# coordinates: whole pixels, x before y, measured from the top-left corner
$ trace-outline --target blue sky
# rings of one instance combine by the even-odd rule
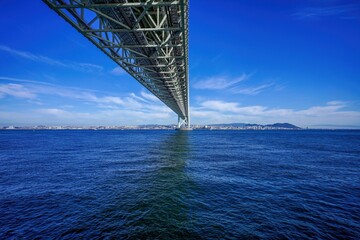
[[[216,5],[218,1],[190,0],[189,39],[191,112],[193,124],[225,123],[236,122],[261,123],[288,122],[304,127],[360,127],[360,1],[320,0],[304,1],[258,1],[226,0],[226,4]],[[107,57],[41,1],[10,0],[1,2],[0,19],[2,27],[0,42],[0,125],[128,125],[156,123],[161,124],[176,124],[177,116],[148,92],[136,81],[120,69]]]

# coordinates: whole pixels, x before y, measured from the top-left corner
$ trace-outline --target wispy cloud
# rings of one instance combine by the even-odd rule
[[[258,85],[248,86],[250,85],[243,83],[252,77],[252,74],[242,74],[241,76],[233,78],[227,76],[223,76],[211,77],[198,81],[192,86],[197,89],[218,90],[225,90],[233,94],[256,95],[276,85],[273,82],[269,83],[265,83]]]
[[[114,68],[110,73],[116,76],[121,76],[127,73],[120,67],[118,66]]]
[[[141,91],[140,95],[145,99],[150,101],[153,102],[160,102],[160,101],[157,97],[152,94],[142,91]]]
[[[59,86],[42,82],[22,79],[0,77],[4,81],[0,85],[0,97],[23,99],[27,101],[29,106],[27,111],[11,112],[5,110],[10,108],[2,107],[0,123],[24,124],[23,120],[28,124],[88,124],[108,125],[119,124],[141,124],[151,119],[152,123],[174,122],[175,115],[170,109],[148,92],[132,93],[125,94],[120,96],[116,94],[106,92],[94,91],[87,89]],[[289,122],[303,127],[310,126],[339,125],[360,126],[360,111],[348,110],[349,102],[337,100],[333,100],[321,105],[312,106],[302,109],[280,108],[273,108],[262,105],[243,105],[235,101],[226,101],[198,98],[198,102],[190,109],[193,117],[193,122],[202,124],[213,123],[245,122],[258,123]],[[47,96],[70,100],[72,107],[68,107],[64,101],[59,101],[63,105],[56,105],[46,102]],[[90,109],[76,107],[81,102],[85,103]],[[43,101],[42,105],[33,104],[28,101]]]
[[[28,104],[26,111],[11,112],[10,108],[3,106],[3,110],[1,113],[0,124],[18,124],[23,125],[30,124],[54,124],[89,125],[93,124],[98,125],[120,125],[124,124],[131,125],[142,124],[151,120],[152,123],[172,123],[176,117],[173,112],[153,95],[143,90],[137,94],[131,93],[119,95],[112,93],[80,88],[68,87],[38,81],[0,76],[0,98],[14,98],[26,100]],[[57,101],[65,104],[59,105],[53,104],[46,101],[50,97]],[[38,104],[33,104],[32,101],[43,102],[40,109]],[[80,103],[85,103],[87,108],[78,107]],[[66,100],[73,105],[70,109],[66,104]]]
[[[201,103],[201,107],[206,109],[207,110],[213,110],[221,112],[237,113],[240,114],[255,115],[259,114],[265,111],[267,107],[259,106],[247,106],[243,107],[238,104],[239,103],[233,102],[227,102],[216,100],[212,100],[208,101],[205,101]]]
[[[192,86],[197,89],[202,89],[219,90],[226,89],[230,87],[234,87],[237,84],[248,79],[251,75],[246,74],[242,74],[241,76],[235,78],[231,78],[227,76],[221,76],[211,77],[201,80],[198,81]]]
[[[273,86],[274,86],[274,83],[270,83],[266,84],[263,84],[258,86],[246,87],[236,87],[230,90],[234,93],[236,93],[250,95],[256,95]]]
[[[39,101],[46,95],[56,96],[95,104],[99,108],[125,109],[144,110],[151,111],[155,108],[161,111],[172,112],[155,97],[149,93],[142,91],[141,90],[140,95],[133,93],[123,94],[122,96],[118,96],[112,93],[79,88],[59,86],[58,85],[23,79],[0,77],[0,79],[11,83],[6,83],[0,84],[0,96],[5,97],[7,96],[19,98],[36,99]]]
[[[46,56],[36,54],[24,51],[17,50],[9,47],[8,46],[0,45],[0,50],[4,52],[6,52],[15,56],[30,60],[31,61],[42,63],[49,65],[68,68],[79,71],[88,72],[99,72],[103,70],[103,67],[95,64],[78,62],[64,61],[57,60]]]
[[[334,105],[337,106],[335,105],[340,106],[346,106],[347,104],[347,102],[345,101],[339,101],[333,100],[335,101],[331,101],[327,102],[327,105]]]
[[[13,111],[0,111],[0,125],[70,125],[74,126],[79,125],[122,125],[135,125],[147,123],[151,118],[151,122],[156,124],[173,123],[175,116],[173,113],[164,111],[143,111],[128,109],[99,109],[89,112],[85,112],[77,110],[72,110],[57,107],[53,108],[40,108],[30,109],[25,112]]]
[[[302,19],[312,19],[322,17],[331,17],[329,16],[345,19],[355,19],[359,18],[360,10],[360,4],[350,4],[334,5],[335,4],[328,6],[321,6],[309,7],[301,9],[292,14],[295,18]]]
[[[54,108],[49,108],[45,109],[38,109],[35,111],[41,114],[48,114],[58,116],[65,116],[63,115],[68,114],[68,112],[62,109]]]
[[[4,97],[9,96],[20,98],[30,99],[34,99],[36,98],[36,94],[32,92],[24,86],[20,84],[17,84],[12,83],[8,84],[0,84],[0,98]]]

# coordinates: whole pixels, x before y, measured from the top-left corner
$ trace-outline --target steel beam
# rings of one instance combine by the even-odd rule
[[[126,0],[119,0],[118,4],[110,0],[43,0],[46,4],[68,22],[103,52],[175,112],[188,126],[190,125],[189,104],[188,48],[188,0]]]

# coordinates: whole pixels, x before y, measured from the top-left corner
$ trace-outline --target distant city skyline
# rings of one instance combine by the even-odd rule
[[[226,4],[217,4],[213,1],[190,1],[189,36],[190,101],[192,122],[201,125],[221,123],[249,123],[266,124],[278,122],[287,122],[303,127],[360,128],[360,3],[356,1],[278,1],[270,3],[266,1],[248,1],[228,0]],[[136,81],[113,62],[41,1],[27,1],[14,0],[1,2],[0,19],[2,26],[0,45],[0,126],[9,125],[111,125],[174,124],[177,120],[177,116]]]

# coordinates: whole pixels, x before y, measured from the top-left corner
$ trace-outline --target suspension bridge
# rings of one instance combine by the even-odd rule
[[[56,12],[96,46],[178,115],[178,129],[190,129],[189,94],[188,41],[188,0],[68,0],[43,0],[48,6]]]

